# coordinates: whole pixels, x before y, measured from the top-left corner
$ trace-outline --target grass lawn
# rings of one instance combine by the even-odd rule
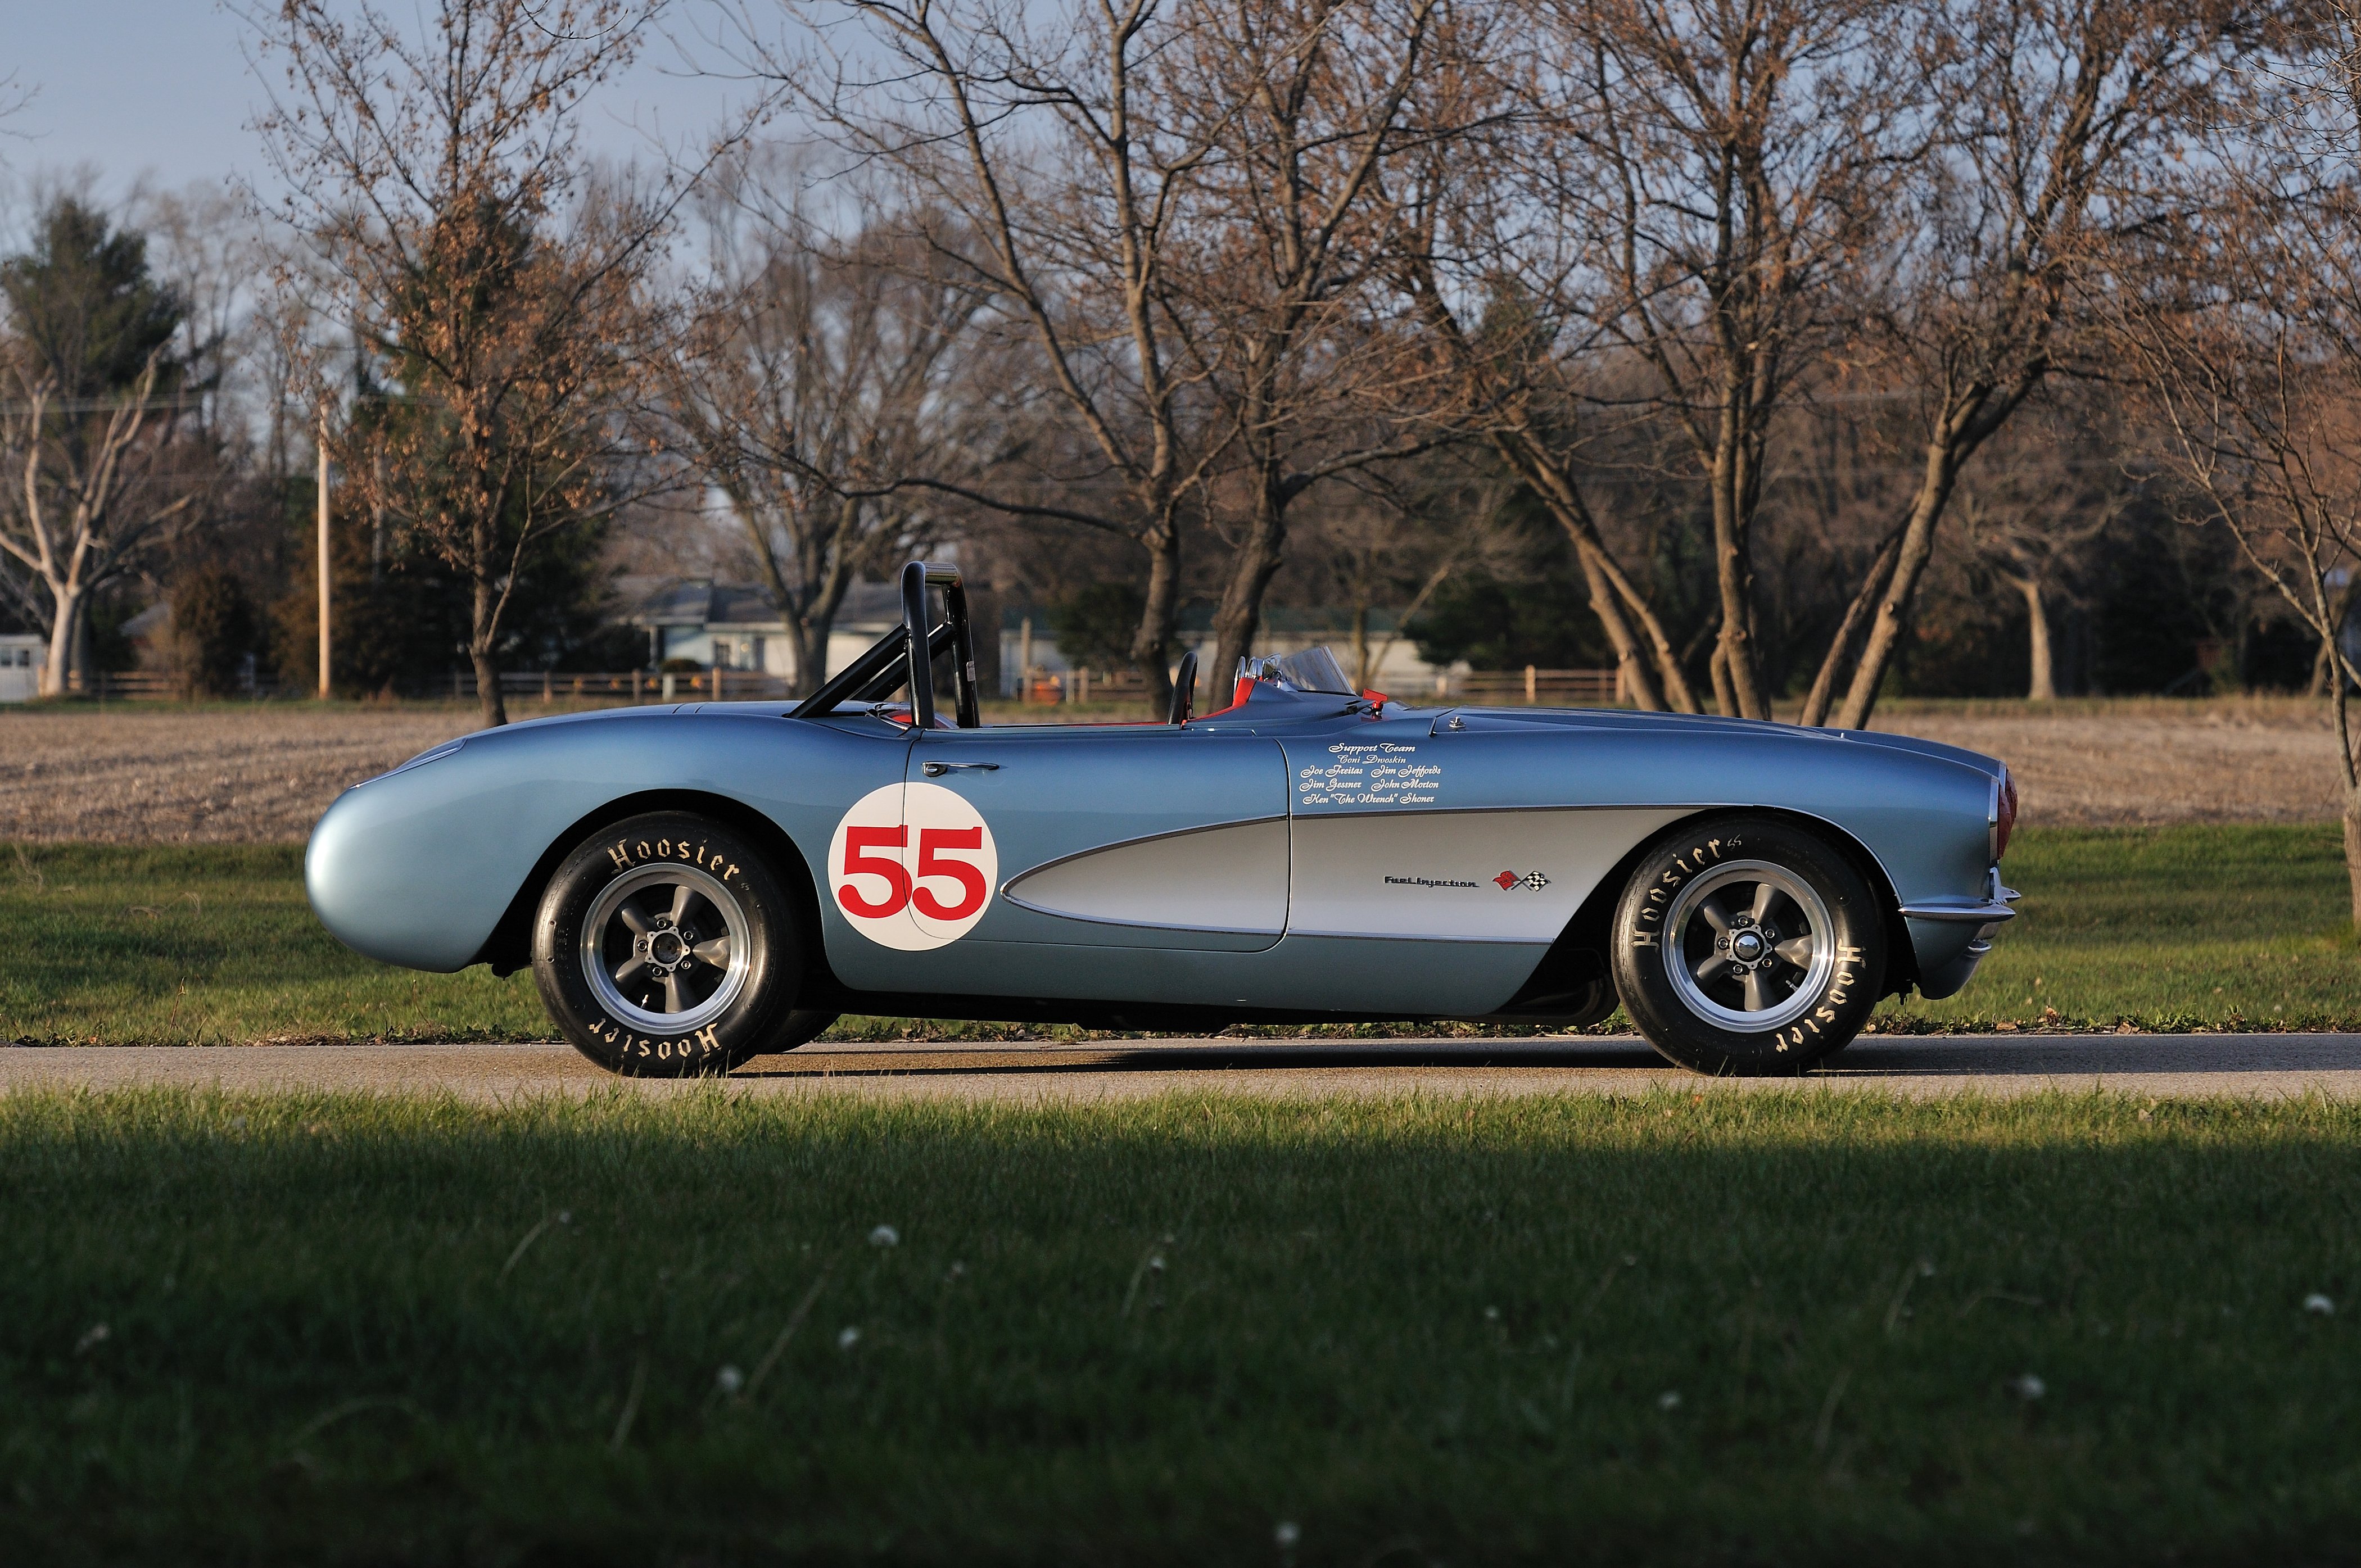
[[[1290,1102],[1192,1095],[1106,1109],[699,1096],[470,1107],[450,1100],[18,1093],[0,1101],[0,1559],[16,1563],[1178,1563],[2349,1561],[2361,1509],[2361,1106],[2086,1098],[1903,1102],[1861,1094],[1702,1091],[1627,1097]]]
[[[2313,826],[2183,826],[2165,828],[2027,828],[2012,844],[2003,875],[2026,895],[1975,980],[1958,996],[1933,1003],[1914,996],[1885,1014],[1883,1027],[1976,1027],[2048,1022],[2102,1026],[2125,1021],[2143,1027],[2361,1027],[2361,968],[2349,921],[2350,894],[2338,824]]]
[[[0,967],[0,1040],[111,1043],[243,1042],[267,1038],[546,1038],[550,1032],[528,976],[494,980],[485,969],[443,977],[384,968],[342,948],[313,920],[302,894],[299,849],[276,846],[116,847],[39,845],[0,851],[0,894],[11,910],[14,961]],[[2336,828],[2186,826],[2143,829],[2025,829],[2012,847],[2005,875],[2027,896],[1982,973],[1958,999],[1888,1006],[1882,1028],[2031,1026],[2045,1023],[2161,1027],[2361,1027],[2361,974],[2346,919],[2346,886]],[[839,1034],[873,1036],[900,1031],[897,1020],[847,1019]],[[946,1035],[1009,1033],[950,1026],[932,1029]]]

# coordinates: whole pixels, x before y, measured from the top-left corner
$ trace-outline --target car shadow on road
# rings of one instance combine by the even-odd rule
[[[731,1076],[741,1079],[834,1077],[1073,1075],[1105,1073],[1204,1073],[1263,1070],[1408,1069],[1480,1072],[1527,1070],[1680,1071],[1634,1036],[1575,1039],[1246,1040],[965,1045],[950,1043],[832,1044],[755,1058]],[[2235,1034],[2191,1035],[1996,1035],[1865,1036],[1808,1075],[1811,1079],[2117,1077],[2274,1072],[2361,1072],[2361,1035]]]
[[[1668,1064],[1642,1042],[1627,1036],[1580,1040],[1243,1041],[1207,1040],[1171,1044],[1116,1042],[1074,1046],[966,1046],[917,1042],[877,1047],[841,1045],[757,1058],[730,1075],[735,1078],[1066,1074],[1115,1072],[1211,1072],[1265,1069],[1449,1069],[1665,1068]]]

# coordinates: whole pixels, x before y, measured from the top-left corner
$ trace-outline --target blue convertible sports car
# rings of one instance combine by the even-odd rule
[[[1231,1023],[1458,1019],[1589,1024],[1621,1004],[1664,1056],[1706,1073],[1799,1071],[1846,1044],[1884,994],[1957,992],[2013,912],[1998,870],[2016,809],[2007,769],[1986,756],[1898,736],[1626,711],[1418,707],[1353,689],[1325,650],[1246,663],[1229,707],[1192,718],[1193,656],[1186,658],[1169,724],[982,726],[964,595],[955,568],[912,562],[902,576],[905,624],[802,703],[695,703],[556,718],[466,736],[343,794],[316,827],[306,857],[308,894],[327,928],[362,954],[425,970],[531,968],[557,1027],[590,1058],[621,1074],[709,1073],[808,1040],[842,1011],[1205,1032]]]

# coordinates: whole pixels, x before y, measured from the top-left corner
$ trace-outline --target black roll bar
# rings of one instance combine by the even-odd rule
[[[955,714],[960,728],[980,728],[980,708],[968,605],[958,568],[950,564],[909,562],[903,570],[900,585],[905,623],[874,644],[790,712],[791,718],[820,718],[848,702],[882,700],[905,685],[911,693],[914,726],[931,729],[935,718],[932,660],[948,650],[954,652]],[[939,585],[944,588],[947,616],[943,624],[929,626],[927,588]],[[914,656],[913,650],[924,646],[925,654]]]
[[[910,651],[908,678],[914,727],[923,731],[934,729],[936,707],[932,664],[935,641],[928,603],[928,589],[937,586],[943,587],[947,625],[950,631],[955,688],[955,722],[960,729],[980,728],[980,712],[969,609],[959,567],[952,564],[913,561],[904,566],[900,581],[906,645]]]
[[[1192,716],[1193,701],[1199,664],[1197,653],[1192,650],[1183,652],[1175,677],[1168,721],[1174,726],[1185,725]]]

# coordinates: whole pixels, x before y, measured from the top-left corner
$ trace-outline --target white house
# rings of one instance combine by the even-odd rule
[[[38,696],[38,680],[47,645],[46,638],[32,634],[0,634],[0,703],[27,702]]]
[[[646,630],[650,668],[671,658],[795,679],[793,642],[763,588],[702,577],[627,576],[615,584],[626,623]],[[1004,696],[1016,694],[1027,666],[1039,677],[1066,681],[1074,668],[1060,649],[1046,610],[1011,608],[1000,611],[995,674],[989,642],[978,649],[983,678]],[[897,624],[902,614],[896,584],[862,582],[850,587],[832,624],[828,652],[828,671],[839,671]],[[1319,644],[1329,645],[1350,674],[1353,661],[1350,611],[1267,608],[1253,652],[1258,656],[1281,655]],[[1371,610],[1367,633],[1375,663],[1371,679],[1376,688],[1404,696],[1433,693],[1443,672],[1419,657],[1415,641],[1399,634],[1395,611]],[[1230,672],[1212,671],[1216,643],[1210,608],[1199,605],[1183,613],[1174,656],[1193,649],[1200,659],[1201,692],[1225,693]],[[988,618],[979,628],[979,642],[988,637]]]
[[[664,578],[628,576],[617,580],[617,597],[626,609],[624,622],[647,630],[651,667],[671,659],[686,659],[701,665],[764,673],[793,682],[796,675],[794,645],[784,619],[762,587],[700,577]],[[856,583],[849,589],[832,624],[828,652],[829,670],[840,669],[900,621],[899,590],[892,584]]]

